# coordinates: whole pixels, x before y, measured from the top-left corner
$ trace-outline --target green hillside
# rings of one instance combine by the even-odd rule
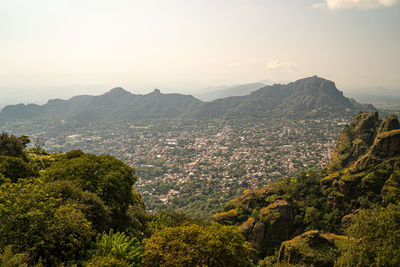
[[[343,93],[338,90],[333,82],[316,76],[303,79],[285,85],[277,84],[270,86],[266,86],[246,96],[230,97],[216,100],[212,102],[201,104],[190,112],[187,116],[198,119],[229,118],[249,118],[253,117],[274,118],[288,118],[292,119],[301,118],[317,118],[353,114],[361,110],[368,111],[374,110],[373,106],[360,104],[351,99],[346,98]]]

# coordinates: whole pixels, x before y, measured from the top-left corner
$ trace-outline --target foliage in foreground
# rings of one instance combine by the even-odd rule
[[[186,226],[169,227],[157,232],[144,241],[145,247],[144,255],[145,261],[145,266],[252,266],[252,259],[255,252],[244,238],[239,228],[230,226],[222,226],[218,224],[213,224],[207,227],[200,226],[194,224]]]
[[[45,264],[50,265],[58,264],[73,259],[79,258],[89,246],[92,237],[94,233],[89,222],[76,203],[64,203],[62,199],[55,196],[49,192],[43,183],[39,181],[27,181],[23,183],[7,183],[0,186],[0,247],[5,247],[12,245],[15,253],[27,253],[34,262],[38,262],[41,258]]]
[[[341,248],[342,255],[337,262],[337,266],[400,266],[400,205],[389,204],[386,208],[380,207],[373,209],[360,211],[353,219],[352,225],[345,231],[349,237],[348,243]]]
[[[135,171],[121,161],[111,156],[107,155],[98,156],[89,154],[84,154],[77,157],[68,157],[56,162],[45,171],[42,176],[47,182],[62,180],[67,180],[72,181],[83,189],[98,195],[110,209],[112,213],[111,227],[117,229],[125,230],[129,223],[129,218],[126,213],[130,205],[134,204],[134,198],[132,188],[137,179],[134,175]]]
[[[127,263],[125,266],[140,266],[142,262],[142,248],[139,242],[136,238],[130,238],[121,232],[114,233],[111,229],[109,233],[97,234],[96,241],[93,249],[91,252],[94,256],[90,263],[100,261],[98,260],[108,258],[106,259],[114,258],[119,261]]]

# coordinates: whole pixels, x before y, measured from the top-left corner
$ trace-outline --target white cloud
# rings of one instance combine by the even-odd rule
[[[398,3],[399,0],[325,0],[324,2],[320,2],[313,5],[311,6],[314,8],[319,8],[340,9],[349,9],[353,8],[358,9],[372,9],[392,6]]]
[[[313,8],[321,8],[322,9],[327,8],[325,1],[324,3],[316,3],[311,6]]]
[[[266,67],[267,71],[275,70],[280,69],[285,69],[293,71],[298,69],[298,65],[296,63],[284,61],[279,60],[275,60],[273,61],[267,62]]]

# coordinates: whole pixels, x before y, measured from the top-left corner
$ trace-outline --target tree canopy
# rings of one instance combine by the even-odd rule
[[[104,155],[98,156],[90,154],[84,154],[77,157],[66,158],[56,162],[45,171],[42,176],[46,181],[69,180],[75,183],[84,190],[97,194],[112,212],[112,228],[121,229],[125,227],[128,219],[126,213],[130,204],[133,205],[135,200],[133,192],[133,185],[136,180],[135,171],[120,160],[108,155]]]
[[[0,155],[10,156],[15,157],[25,157],[24,149],[24,145],[28,144],[27,143],[25,136],[22,140],[18,138],[13,135],[8,135],[8,134],[4,132],[0,134]]]
[[[145,261],[145,266],[251,266],[252,262],[253,250],[248,242],[246,242],[239,228],[231,226],[222,226],[217,224],[213,224],[207,227],[204,227],[193,224],[191,225],[165,228],[157,232],[144,241],[145,247],[144,255]]]
[[[387,208],[381,207],[369,210],[361,210],[353,219],[351,225],[347,228],[346,232],[349,237],[347,244],[342,247],[342,255],[338,261],[338,266],[400,266],[400,205],[389,204]]]
[[[11,245],[16,253],[27,253],[32,260],[36,262],[40,259],[47,265],[53,265],[73,259],[78,259],[89,245],[94,232],[92,229],[91,224],[87,219],[76,203],[65,202],[60,198],[51,193],[43,183],[38,180],[15,183],[6,183],[0,186],[0,247],[5,247]]]

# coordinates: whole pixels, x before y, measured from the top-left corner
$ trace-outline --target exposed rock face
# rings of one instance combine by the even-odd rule
[[[304,233],[291,240],[283,242],[278,253],[278,263],[285,263],[311,266],[333,266],[335,260],[338,254],[336,251],[338,242],[346,239],[345,237],[332,234],[323,234],[316,230],[312,230]]]
[[[264,237],[264,224],[260,221],[256,221],[254,218],[250,217],[247,221],[243,223],[240,227],[243,233],[247,238],[253,247],[253,248],[258,249],[258,250],[262,248]]]
[[[373,146],[371,150],[371,155],[376,156],[390,157],[393,156],[400,154],[400,129],[395,129],[397,130],[393,130],[386,132],[384,132],[378,135]]]
[[[353,160],[357,159],[364,154],[373,142],[377,132],[377,127],[379,124],[378,112],[374,112],[367,115],[361,114],[360,120],[356,126],[353,131]]]
[[[382,193],[383,201],[386,204],[391,202],[394,203],[400,201],[400,171],[398,171],[393,173],[390,177],[385,183],[382,189]]]
[[[343,130],[336,145],[331,162],[329,168],[332,171],[338,170],[347,167],[356,161],[360,157],[364,154],[373,143],[380,123],[377,112],[372,112],[371,114],[365,113],[359,113],[353,117],[353,122]]]
[[[397,130],[392,130],[387,132],[383,132],[377,135],[373,145],[370,149],[369,152],[357,161],[351,171],[351,172],[355,173],[367,169],[371,164],[375,164],[381,162],[381,161],[394,156],[400,155],[400,129],[395,129]]]
[[[347,158],[352,160],[347,163],[348,168],[341,168],[339,172],[332,172],[320,181],[321,189],[327,196],[327,204],[334,208],[341,208],[343,203],[348,203],[360,196],[373,195],[380,195],[386,203],[398,198],[394,195],[399,191],[395,190],[398,184],[394,178],[395,172],[400,169],[399,157],[400,155],[400,123],[396,115],[389,116],[383,121],[377,124],[378,120],[375,115],[376,113],[369,114],[360,113],[354,117],[353,123],[343,131],[342,136],[351,136],[352,149],[349,141],[346,147],[340,139],[336,147],[345,151],[344,146],[348,153]],[[341,161],[336,152],[336,158],[333,159],[333,165],[340,166],[345,161]],[[372,144],[370,138],[375,135]],[[359,155],[359,151],[366,151]],[[358,142],[354,140],[363,140]],[[392,184],[396,184],[393,188]]]
[[[224,212],[218,213],[213,216],[213,220],[221,224],[230,225],[234,224],[236,221],[236,217],[237,213],[235,209],[231,209],[231,210]]]
[[[339,233],[349,224],[359,209],[382,203],[394,203],[400,201],[400,124],[396,116],[390,116],[380,122],[375,112],[371,114],[360,113],[355,116],[353,123],[344,129],[335,151],[336,156],[330,169],[316,173],[308,172],[295,177],[288,177],[261,189],[251,191],[246,189],[242,195],[231,201],[225,208],[226,212],[215,215],[214,220],[225,224],[238,225],[247,239],[257,251],[257,256],[261,258],[275,253],[276,249],[280,247],[278,258],[279,263],[286,263],[313,266],[332,266],[337,256],[337,243],[343,241],[345,237],[313,231],[306,232],[288,241],[288,239],[308,229],[322,229]],[[309,201],[309,193],[316,199],[326,201],[328,213],[315,207],[316,201]]]
[[[400,123],[397,116],[395,115],[390,115],[392,116],[388,116],[381,124],[378,131],[378,134],[385,132],[388,132],[393,130],[400,129]]]
[[[276,200],[275,202],[261,209],[258,216],[260,219],[256,220],[252,217],[248,218],[240,227],[246,237],[255,249],[261,250],[265,244],[274,245],[279,244],[283,241],[289,239],[291,231],[291,225],[293,221],[293,214],[291,205],[286,200]]]
[[[291,225],[293,221],[293,214],[291,205],[287,201],[283,200],[277,200],[275,202],[260,210],[260,218],[265,224],[265,240],[269,243],[281,242],[288,239],[290,236],[291,229]]]

